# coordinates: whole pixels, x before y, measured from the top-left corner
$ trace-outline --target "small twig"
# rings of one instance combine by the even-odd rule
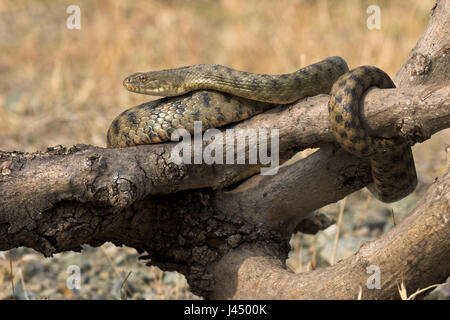
[[[395,227],[396,226],[396,222],[394,213],[394,209],[392,207],[391,212],[391,214],[393,222],[393,226]]]
[[[28,297],[27,290],[25,284],[25,282],[23,276],[22,270],[20,267],[18,270],[19,278],[21,282],[22,288],[23,286],[24,296],[26,300],[29,300],[29,295]]]
[[[417,290],[417,291],[409,296],[407,295],[407,291],[403,281],[402,281],[400,286],[397,284],[398,289],[400,296],[402,300],[414,300],[416,296],[430,289],[438,287],[447,284],[445,283],[431,285],[425,288]]]
[[[124,293],[122,294],[121,295],[122,300],[126,300],[127,296],[127,291],[129,291],[128,285],[127,287],[126,285],[126,290],[124,291],[122,291],[123,288],[132,272],[133,271],[129,271],[129,272],[123,280],[121,286],[120,291]]]
[[[10,276],[12,291],[13,298],[16,299],[14,287],[14,278],[13,274],[12,257],[12,250],[9,250],[10,270]]]
[[[336,234],[335,239],[332,256],[331,259],[331,265],[334,265],[336,256],[338,243],[342,221],[343,214],[345,206],[346,200],[347,199],[346,197],[341,201],[339,214],[337,223],[336,227]]]
[[[113,270],[117,277],[118,277],[124,281],[125,281],[128,276],[124,279],[122,277],[120,273],[117,269],[115,265],[103,247],[100,247],[102,251],[106,257],[109,263],[113,269]],[[127,286],[127,292],[131,297],[132,293]]]

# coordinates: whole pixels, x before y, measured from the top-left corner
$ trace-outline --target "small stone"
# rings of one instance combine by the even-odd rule
[[[236,248],[240,243],[242,239],[242,236],[240,235],[233,235],[227,238],[227,240],[228,246],[229,244],[232,248]]]
[[[177,272],[165,272],[162,280],[163,284],[170,284],[175,285],[177,282],[178,276]]]

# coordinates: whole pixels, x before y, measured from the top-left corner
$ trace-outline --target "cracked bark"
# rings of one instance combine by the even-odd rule
[[[279,148],[281,164],[298,151],[312,147],[321,148],[306,159],[281,167],[275,176],[259,176],[260,165],[177,165],[169,159],[174,143],[115,149],[78,145],[67,149],[61,146],[50,148],[44,153],[0,152],[0,251],[24,245],[50,256],[58,251],[81,250],[82,243],[97,246],[107,241],[136,248],[140,252],[146,252],[146,259],[165,270],[175,270],[185,274],[193,292],[207,298],[355,298],[366,278],[365,267],[373,263],[383,267],[383,290],[363,290],[363,298],[374,299],[398,298],[395,282],[403,280],[410,291],[444,280],[450,273],[449,266],[445,262],[449,260],[449,173],[443,175],[432,185],[415,211],[397,227],[377,240],[366,244],[357,254],[335,266],[296,276],[286,270],[284,264],[289,249],[288,240],[294,231],[316,232],[328,226],[330,222],[318,213],[310,213],[363,187],[371,181],[369,165],[334,146],[328,120],[327,95],[321,95],[283,107],[278,107],[231,127],[242,129],[252,128],[279,129]],[[426,140],[433,134],[450,126],[448,33],[449,9],[448,1],[438,1],[432,12],[429,26],[396,77],[397,89],[384,90],[372,89],[365,96],[361,107],[366,127],[372,134],[387,137],[400,134],[412,144]]]

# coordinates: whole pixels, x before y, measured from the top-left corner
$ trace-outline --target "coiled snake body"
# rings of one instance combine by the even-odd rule
[[[372,172],[373,183],[367,186],[372,193],[383,202],[391,202],[399,200],[413,191],[417,183],[416,173],[411,148],[402,138],[396,137],[389,139],[369,136],[363,127],[359,115],[359,102],[364,92],[370,87],[391,88],[395,87],[388,75],[378,68],[370,66],[362,66],[349,71],[346,63],[341,57],[331,57],[290,74],[274,75],[256,74],[234,70],[220,65],[197,65],[173,69],[134,74],[126,78],[123,84],[130,91],[145,94],[166,96],[166,98],[142,104],[127,110],[114,119],[108,131],[107,138],[107,147],[122,147],[170,141],[171,133],[181,127],[193,133],[193,121],[202,121],[203,130],[243,120],[274,107],[274,104],[287,104],[306,97],[329,92],[330,98],[328,106],[332,131],[337,142],[347,151],[359,157],[370,159]],[[185,93],[198,90],[191,94]]]

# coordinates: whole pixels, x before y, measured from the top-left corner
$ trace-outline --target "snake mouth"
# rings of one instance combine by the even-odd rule
[[[132,81],[131,77],[128,77],[123,80],[123,86],[129,91],[135,92],[139,92],[139,88],[134,85]]]
[[[147,94],[151,95],[156,93],[147,88],[143,87],[138,84],[134,83],[133,82],[131,79],[127,78],[123,81],[123,86],[129,91],[134,93]]]
[[[135,93],[150,95],[159,96],[168,96],[170,95],[166,92],[165,92],[163,88],[150,88],[146,87],[139,83],[136,83],[129,77],[123,81],[123,86],[129,91]]]
[[[129,76],[123,80],[123,85],[127,90],[131,92],[149,95],[162,96],[166,95],[165,89],[153,82],[146,79],[144,81],[139,78],[141,74],[135,74],[130,76]]]

